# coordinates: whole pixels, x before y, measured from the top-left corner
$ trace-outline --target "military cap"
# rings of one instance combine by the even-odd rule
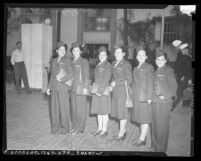
[[[57,49],[60,48],[60,47],[65,45],[65,43],[61,41],[57,42]]]
[[[188,43],[184,43],[186,44],[182,44],[180,47],[180,51],[181,50],[188,47]]]
[[[74,42],[73,44],[72,42],[71,49],[78,47],[81,48],[82,46],[82,44],[78,42]]]
[[[182,41],[178,40],[174,40],[172,43],[172,45],[176,47],[180,45],[181,45]]]
[[[108,49],[104,46],[100,46],[98,50],[98,52],[107,51]]]
[[[164,50],[160,49],[161,50],[156,51],[156,56],[155,54],[156,58],[162,56],[166,55],[165,54]]]
[[[115,44],[114,47],[116,49],[120,48],[124,48],[126,47],[122,44]]]

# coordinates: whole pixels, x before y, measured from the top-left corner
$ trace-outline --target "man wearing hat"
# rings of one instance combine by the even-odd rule
[[[181,63],[182,58],[182,55],[180,50],[180,46],[182,43],[182,41],[178,40],[174,40],[172,43],[172,45],[176,48],[177,52],[176,61],[175,67],[175,71],[178,77],[178,74],[180,70],[182,62]]]
[[[190,53],[189,52],[189,48],[187,43],[183,43],[185,44],[180,45],[180,48],[182,56],[180,62],[181,60],[180,68],[177,70],[179,70],[177,74],[177,80],[178,86],[177,97],[178,97],[176,101],[173,104],[173,109],[175,108],[182,98],[183,94],[183,90],[188,86],[192,84],[192,74],[191,61],[192,57]]]

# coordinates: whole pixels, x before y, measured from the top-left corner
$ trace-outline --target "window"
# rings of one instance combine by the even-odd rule
[[[178,39],[179,39],[179,33],[176,33],[175,30],[175,23],[174,23],[170,21],[171,22],[166,22],[164,28],[164,42],[169,44],[170,43],[175,40]]]
[[[97,58],[98,54],[97,56],[98,53],[98,50],[100,46],[105,46],[108,50],[108,44],[86,44],[87,48],[89,52],[89,57],[92,58]]]
[[[87,9],[86,12],[86,31],[109,31],[109,24],[110,10],[108,9]]]

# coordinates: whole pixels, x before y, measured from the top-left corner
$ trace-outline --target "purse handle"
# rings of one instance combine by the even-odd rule
[[[82,71],[80,66],[80,72],[79,81],[82,82],[82,73],[81,75]]]
[[[128,85],[126,80],[125,79],[125,83],[126,91],[127,99],[131,98],[129,96],[128,89]]]

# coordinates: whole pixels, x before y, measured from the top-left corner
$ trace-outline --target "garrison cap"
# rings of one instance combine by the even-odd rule
[[[182,41],[178,40],[174,40],[172,43],[172,45],[176,47],[180,45],[181,45]]]
[[[188,43],[184,43],[186,44],[182,44],[180,47],[180,50],[184,49],[188,47]]]

